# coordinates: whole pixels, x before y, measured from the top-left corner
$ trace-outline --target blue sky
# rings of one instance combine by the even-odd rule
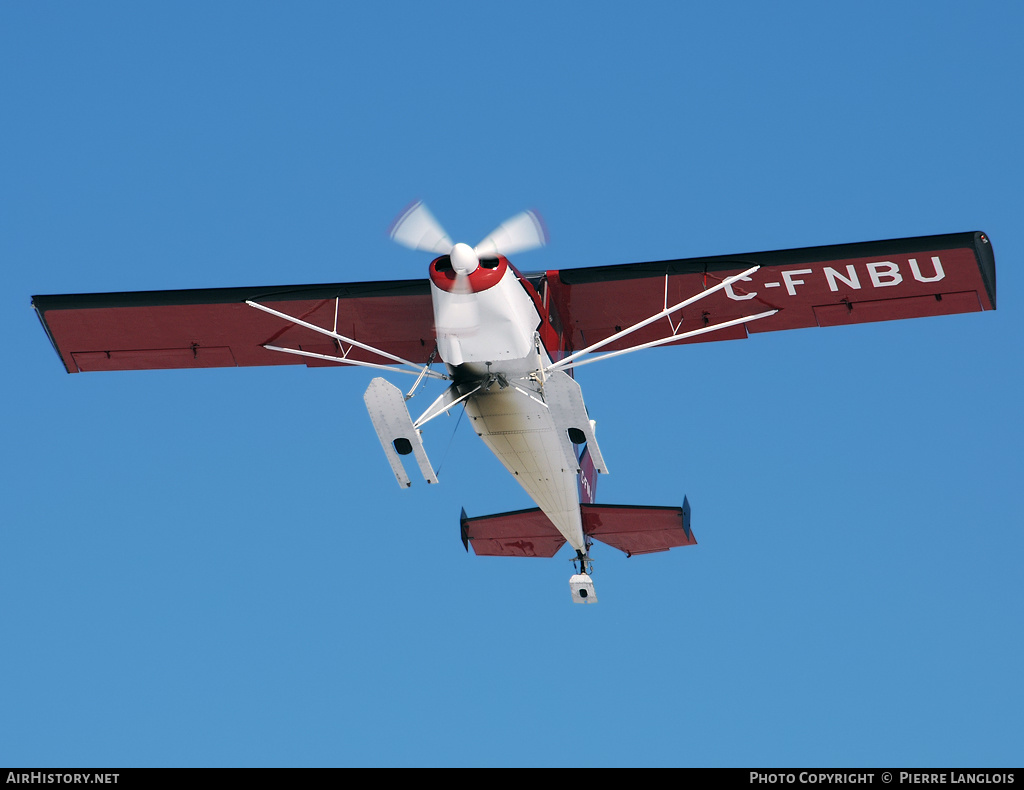
[[[1018,766],[1022,763],[1021,416],[1021,6],[1011,3],[434,4],[11,2],[0,5],[0,256],[6,275],[0,318],[8,342],[0,448],[0,764],[41,766],[370,765],[599,766]],[[457,535],[460,507],[477,516],[531,505],[465,424],[437,419],[425,434],[442,485],[397,488],[362,404],[370,371],[284,368],[66,375],[29,306],[31,294],[369,280],[426,276],[427,259],[385,238],[392,217],[421,197],[454,237],[473,243],[522,208],[542,211],[552,244],[513,261],[527,271],[979,230],[991,235],[998,265],[998,312],[785,333],[651,352],[581,369],[578,376],[612,473],[599,481],[599,502],[691,506],[698,546],[630,560],[607,547],[594,552],[599,606],[570,604],[568,553],[547,561],[466,556]]]

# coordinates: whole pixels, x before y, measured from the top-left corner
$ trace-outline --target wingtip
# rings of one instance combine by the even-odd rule
[[[689,540],[696,542],[691,529],[691,507],[687,498],[684,494],[684,501],[682,506],[683,524],[683,528]]]

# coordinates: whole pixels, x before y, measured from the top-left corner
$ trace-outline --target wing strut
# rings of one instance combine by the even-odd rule
[[[433,402],[421,416],[414,422],[414,427],[418,429],[426,423],[443,413],[447,413],[452,407],[465,400],[483,388],[483,384],[479,384],[474,388],[465,394],[460,396],[456,385],[453,384]]]
[[[343,355],[339,357],[300,350],[285,348],[267,344],[262,345],[265,349],[301,356],[339,362],[343,364],[360,366],[386,370],[424,377],[447,380],[448,376],[431,370],[426,366],[422,366],[390,353],[323,328],[247,299],[246,305],[332,338],[341,343],[349,345],[349,349],[343,351]],[[410,370],[392,366],[348,358],[353,346],[359,348],[414,369]]]
[[[593,362],[673,342],[774,315],[778,310],[772,310],[723,322],[682,333],[677,333],[682,324],[677,325],[672,323],[670,315],[712,294],[729,286],[734,282],[748,277],[761,267],[754,266],[741,273],[726,278],[716,285],[654,315],[568,356],[543,369],[544,374],[563,369],[576,367]],[[585,355],[592,353],[661,319],[668,318],[673,331],[671,335],[664,338],[581,361],[576,361]]]
[[[616,351],[607,353],[603,355],[565,365],[559,363],[559,367],[576,367],[645,349],[674,342],[691,337],[723,329],[740,324],[768,317],[777,313],[777,308],[753,315],[746,316],[679,334],[674,335],[658,340]],[[546,371],[550,373],[555,366],[551,366]]]

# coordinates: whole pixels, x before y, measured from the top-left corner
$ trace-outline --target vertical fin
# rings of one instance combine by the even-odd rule
[[[596,499],[597,471],[590,453],[589,442],[584,447],[579,460],[578,487],[580,504],[594,504]]]

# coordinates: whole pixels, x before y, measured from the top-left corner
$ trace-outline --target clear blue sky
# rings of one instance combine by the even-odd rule
[[[0,397],[0,765],[1018,766],[1024,761],[1022,467],[1022,6],[1014,3],[290,3],[7,2],[0,5],[0,255],[5,277],[0,312],[8,357]],[[990,234],[997,258],[998,312],[776,334],[639,355],[581,369],[578,376],[612,473],[599,481],[599,502],[677,506],[688,494],[699,546],[631,560],[603,546],[595,551],[599,606],[571,605],[568,560],[484,559],[465,554],[457,534],[460,507],[475,515],[531,506],[463,421],[435,420],[425,437],[442,485],[396,486],[362,404],[369,371],[285,368],[66,375],[29,306],[31,294],[348,281],[426,276],[427,258],[388,242],[387,224],[413,198],[423,198],[453,236],[472,243],[522,208],[541,210],[552,244],[514,261],[528,271],[976,230]]]

